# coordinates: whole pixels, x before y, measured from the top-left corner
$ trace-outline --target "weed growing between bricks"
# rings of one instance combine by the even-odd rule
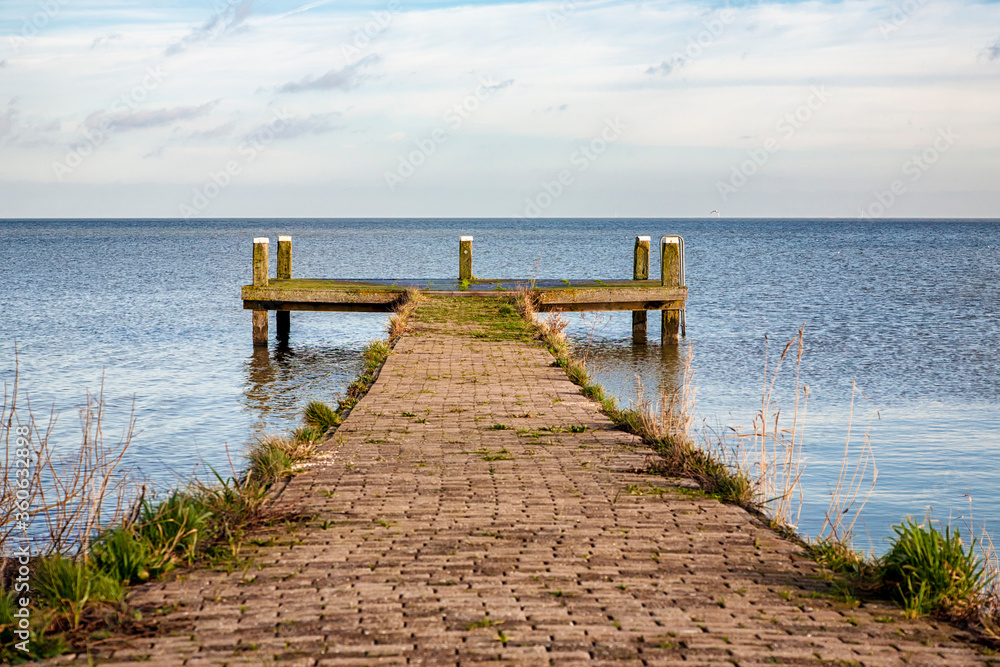
[[[800,543],[810,553],[832,583],[835,594],[850,602],[865,597],[893,599],[910,619],[927,614],[964,626],[995,646],[1000,648],[1000,565],[988,532],[964,542],[959,531],[927,519],[919,523],[910,517],[894,527],[890,550],[880,558],[857,552],[852,547],[853,531],[838,531],[840,517],[827,535],[812,544],[798,535],[790,518],[790,497],[799,487],[799,451],[805,407],[799,420],[798,394],[807,399],[808,388],[799,386],[796,372],[796,411],[789,442],[782,442],[784,465],[762,473],[757,480],[747,472],[747,465],[697,447],[691,435],[693,426],[689,355],[682,390],[661,398],[658,414],[640,397],[637,408],[623,408],[588,376],[584,363],[574,358],[564,332],[568,322],[555,312],[542,319],[537,312],[537,301],[530,287],[522,287],[511,300],[534,333],[585,396],[601,404],[603,411],[618,427],[643,439],[662,459],[653,467],[657,473],[694,479],[706,495],[746,509],[782,536]],[[753,432],[735,437],[755,439],[759,450],[769,436],[776,444],[781,434],[776,425],[771,435],[760,428],[769,418],[763,410]],[[778,365],[798,341],[796,364],[801,363],[803,331],[784,348]],[[853,506],[858,494],[853,487],[849,505]],[[843,513],[833,500],[831,508]],[[864,503],[851,508],[859,512]]]
[[[300,464],[311,458],[373,384],[397,339],[407,330],[408,321],[420,298],[417,291],[407,292],[389,319],[387,339],[369,342],[364,351],[364,369],[335,409],[320,402],[309,402],[304,411],[304,425],[289,436],[265,435],[253,442],[245,456],[245,470],[226,478],[213,469],[216,483],[192,482],[188,487],[175,490],[159,503],[140,495],[129,514],[107,524],[70,557],[54,550],[30,560],[30,590],[15,586],[17,570],[0,579],[0,662],[15,664],[51,657],[72,651],[83,651],[115,633],[130,634],[146,632],[148,623],[139,610],[130,608],[126,600],[129,586],[160,578],[178,568],[199,564],[231,571],[241,563],[240,554],[247,530],[279,521],[299,521],[306,517],[273,511],[269,505],[279,491],[279,482],[295,474]],[[29,636],[20,638],[16,632],[22,628],[19,599],[30,593],[32,603]],[[14,521],[14,512],[4,512],[0,529]],[[15,648],[26,637],[25,650]]]

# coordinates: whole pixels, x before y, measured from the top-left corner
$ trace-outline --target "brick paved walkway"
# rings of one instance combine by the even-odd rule
[[[567,379],[546,351],[520,342],[485,340],[429,323],[400,340],[377,381],[308,472],[295,477],[279,499],[283,506],[306,506],[317,518],[300,528],[275,527],[254,535],[260,546],[246,546],[256,565],[244,572],[192,571],[179,580],[138,587],[133,603],[176,607],[162,618],[156,639],[134,639],[111,655],[114,661],[147,660],[154,664],[447,665],[502,661],[527,665],[594,663],[669,665],[793,664],[798,665],[946,665],[989,664],[963,636],[948,626],[929,621],[907,621],[890,605],[852,607],[834,600],[799,547],[778,537],[739,508],[684,493],[683,483],[641,474],[649,455],[633,437],[618,431]]]

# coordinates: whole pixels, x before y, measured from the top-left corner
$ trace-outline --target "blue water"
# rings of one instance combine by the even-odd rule
[[[359,351],[367,340],[383,335],[384,314],[293,313],[289,344],[255,352],[250,342],[250,314],[242,310],[238,288],[249,281],[252,237],[291,234],[294,239],[294,275],[303,277],[450,278],[457,272],[457,235],[475,235],[475,274],[482,277],[630,278],[633,236],[678,233],[686,237],[688,286],[687,337],[677,349],[659,347],[657,318],[651,316],[649,346],[631,346],[631,315],[569,317],[571,338],[586,349],[591,371],[625,403],[634,398],[638,374],[647,394],[675,385],[683,357],[692,350],[699,423],[748,425],[761,404],[766,334],[772,359],[804,324],[805,348],[800,377],[811,388],[804,444],[802,531],[815,536],[841,463],[853,383],[864,393],[855,399],[854,444],[868,426],[880,478],[858,525],[859,546],[882,549],[891,524],[906,515],[967,518],[970,495],[975,519],[996,526],[1000,516],[1000,221],[674,220],[440,220],[0,221],[0,260],[5,271],[0,293],[0,377],[11,382],[17,341],[22,387],[29,391],[36,414],[60,413],[54,439],[65,450],[78,445],[78,407],[103,384],[107,408],[106,437],[113,440],[125,426],[133,399],[138,426],[129,462],[162,489],[212,467],[224,470],[254,434],[297,426],[301,407],[312,398],[332,402],[360,368]],[[774,396],[785,414],[792,409],[791,365],[787,361]]]

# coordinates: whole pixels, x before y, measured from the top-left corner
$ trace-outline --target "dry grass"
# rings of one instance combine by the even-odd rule
[[[860,392],[853,382],[848,425],[848,432],[843,453],[840,471],[837,482],[831,494],[831,498],[818,539],[819,541],[840,544],[852,549],[855,525],[876,484],[878,473],[870,438],[870,421],[864,433],[860,450],[856,453],[851,451],[851,432],[854,418],[855,398]],[[874,412],[873,418],[879,414]]]
[[[979,552],[984,572],[984,579],[986,583],[983,589],[979,607],[977,611],[978,621],[984,633],[994,640],[1000,640],[1000,555],[991,534],[984,523],[977,524],[973,517],[973,499],[969,494],[969,515],[964,521],[967,533],[975,540],[975,545]]]
[[[252,443],[246,455],[249,465],[246,479],[269,484],[288,474],[293,470],[295,465],[311,457],[315,453],[317,445],[314,441],[303,440],[272,434],[266,434],[260,436]]]
[[[655,405],[644,398],[641,382],[637,379],[638,386],[637,391],[636,410],[638,418],[638,427],[642,433],[655,440],[674,440],[679,447],[694,447],[694,431],[695,423],[694,410],[696,389],[693,385],[693,374],[692,367],[693,351],[690,347],[684,362],[682,381],[674,391],[660,391],[658,399]]]
[[[85,554],[89,548],[90,537],[108,525],[119,523],[138,497],[139,483],[124,462],[132,438],[135,423],[132,411],[118,441],[108,444],[104,438],[105,406],[102,387],[97,396],[87,392],[85,405],[80,411],[80,443],[73,453],[56,452],[53,436],[58,417],[53,409],[46,420],[36,420],[27,392],[21,390],[16,361],[13,388],[4,387],[4,402],[0,410],[0,439],[4,444],[4,470],[14,470],[17,449],[28,449],[30,459],[26,488],[19,488],[15,474],[0,477],[0,548],[7,552],[7,541],[19,539],[23,520],[31,524],[37,553]]]
[[[515,292],[513,298],[514,305],[521,316],[533,327],[535,335],[543,342],[558,359],[569,357],[569,344],[564,332],[570,322],[558,311],[549,312],[545,317],[540,316],[538,310],[538,296],[530,286],[522,285]]]
[[[406,291],[398,303],[393,309],[392,313],[389,317],[387,325],[387,334],[390,342],[393,342],[408,331],[409,321],[411,315],[418,306],[424,297],[419,290],[410,288]]]
[[[761,398],[761,407],[753,419],[749,429],[737,426],[727,428],[722,435],[715,434],[712,448],[731,466],[739,470],[751,481],[753,498],[750,504],[764,513],[773,523],[792,530],[798,523],[802,504],[801,481],[803,466],[801,455],[809,387],[801,382],[800,373],[803,350],[804,333],[801,328],[797,335],[786,344],[773,368],[769,368],[768,349],[765,348],[764,377]],[[782,366],[795,349],[794,399],[791,423],[782,420],[782,412],[775,403],[774,392]]]

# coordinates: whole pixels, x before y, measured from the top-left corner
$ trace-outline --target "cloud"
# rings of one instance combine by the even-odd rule
[[[501,90],[505,89],[514,85],[516,79],[510,78],[511,79],[506,79],[496,84],[486,85],[485,87],[487,91],[491,94]]]
[[[90,47],[91,51],[101,46],[107,45],[109,43],[113,40],[119,40],[123,38],[122,34],[116,33],[101,35],[94,39]]]
[[[216,100],[199,105],[147,110],[128,111],[115,114],[109,114],[105,112],[97,112],[88,116],[85,122],[86,126],[90,128],[99,127],[103,122],[111,131],[125,131],[143,129],[168,125],[175,122],[195,119],[207,115],[221,100]]]
[[[232,32],[241,26],[253,12],[253,0],[242,0],[238,2],[231,0],[229,4],[223,9],[215,14],[202,26],[193,30],[187,35],[167,48],[165,52],[166,57],[178,54],[194,44],[216,38],[222,35]]]
[[[318,135],[327,133],[344,128],[343,124],[337,124],[333,121],[341,115],[338,111],[321,114],[312,114],[307,117],[299,119],[293,119],[290,123],[281,133],[276,135],[276,139],[289,139],[304,135]]]
[[[683,57],[675,56],[667,60],[662,61],[659,65],[650,66],[645,72],[648,75],[654,75],[667,76],[676,71],[680,70],[687,62]]]
[[[992,61],[1000,59],[1000,38],[994,44],[988,47],[984,50],[984,54],[988,60]]]
[[[230,136],[235,128],[236,124],[234,120],[211,129],[202,131],[196,131],[189,134],[187,138],[196,139],[215,139]]]
[[[15,106],[15,101],[12,100],[9,104],[7,110],[0,115],[0,137],[5,137],[13,133],[14,130],[17,123],[17,110]]]
[[[7,64],[7,60],[0,60],[0,69],[5,68]]]
[[[361,69],[378,63],[382,59],[376,54],[370,54],[356,63],[347,65],[340,69],[332,69],[316,79],[311,74],[298,81],[288,82],[278,87],[278,92],[294,93],[310,90],[324,90],[339,89],[346,90],[356,87],[365,78],[360,73]]]

